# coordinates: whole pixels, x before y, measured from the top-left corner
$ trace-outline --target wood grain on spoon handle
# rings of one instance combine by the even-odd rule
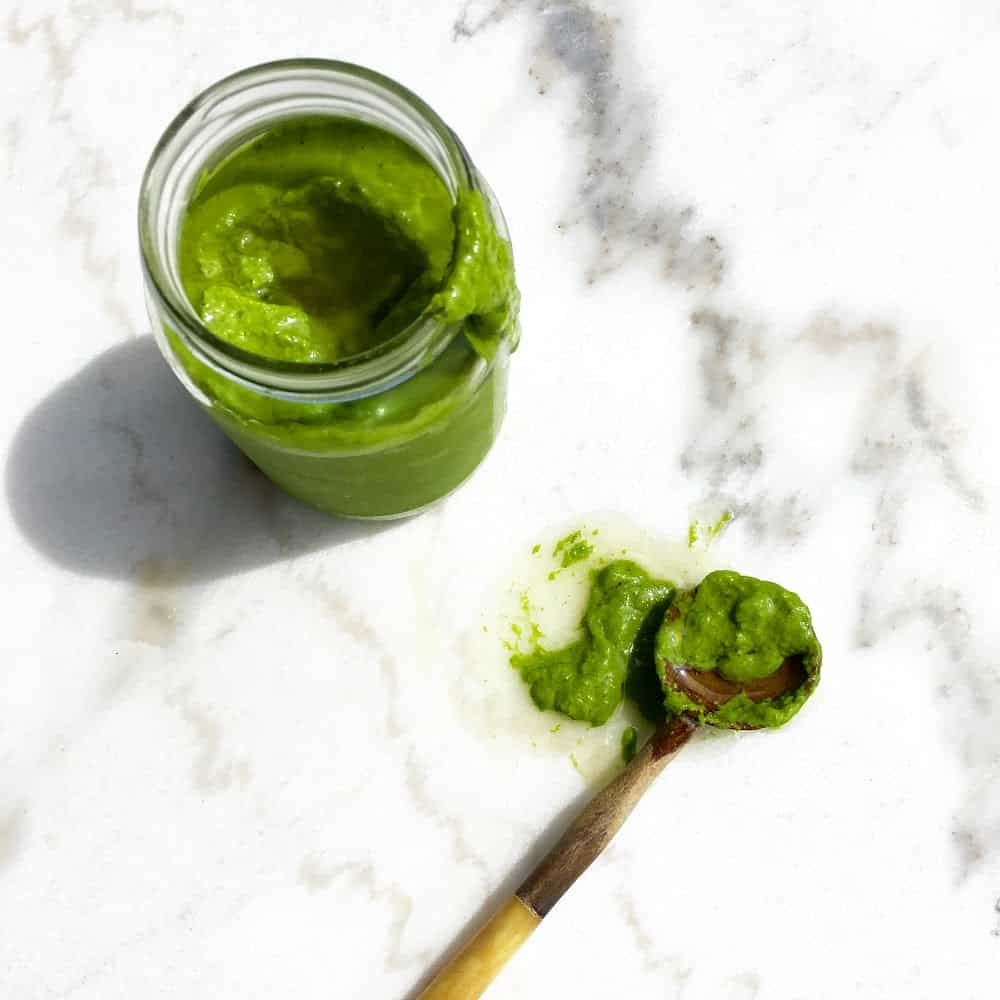
[[[556,844],[515,893],[538,917],[544,917],[576,880],[600,854],[620,828],[653,780],[685,744],[697,727],[697,722],[685,716],[675,716],[661,724],[628,766],[596,795],[574,821]]]

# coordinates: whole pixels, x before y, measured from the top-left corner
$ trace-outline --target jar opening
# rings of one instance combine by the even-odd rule
[[[185,213],[200,180],[227,157],[282,122],[308,116],[359,120],[394,134],[422,154],[446,186],[454,201],[462,189],[478,187],[476,172],[458,138],[429,106],[403,86],[367,68],[337,61],[296,59],[264,64],[240,72],[213,85],[188,104],[169,125],[154,150],[143,177],[139,203],[140,244],[147,287],[174,332],[197,359],[245,387],[279,398],[332,402],[363,397],[386,391],[409,378],[441,353],[461,328],[424,316],[379,345],[330,363],[277,362],[246,352],[212,333],[203,323],[181,284],[179,268],[179,237]]]

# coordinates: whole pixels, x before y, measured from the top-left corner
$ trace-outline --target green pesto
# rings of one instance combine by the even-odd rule
[[[757,704],[741,693],[713,712],[706,711],[682,692],[666,689],[666,707],[669,712],[691,712],[710,724],[726,727],[782,725],[796,713],[817,685],[822,655],[808,608],[797,595],[773,583],[727,571],[710,573],[694,590],[680,593],[674,605],[679,614],[665,618],[656,638],[655,658],[659,671],[665,661],[699,670],[715,670],[722,678],[739,683],[766,677],[775,672],[787,657],[801,656],[807,679],[798,689]]]
[[[281,124],[235,152],[202,180],[184,219],[179,258],[183,286],[206,326],[216,335],[251,354],[277,361],[315,363],[336,361],[377,347],[424,314],[465,325],[464,333],[479,355],[492,356],[500,336],[509,328],[517,303],[510,247],[490,223],[481,194],[462,190],[456,201],[429,162],[405,141],[375,126],[349,119],[307,118]]]
[[[549,651],[539,647],[527,654],[519,653],[511,657],[511,662],[529,686],[532,699],[540,709],[558,711],[574,719],[600,725],[607,721],[621,702],[632,663],[632,655],[638,638],[651,621],[653,633],[675,593],[674,584],[654,578],[634,562],[618,560],[593,572],[590,597],[582,621],[583,636],[559,650]]]
[[[663,692],[655,661],[655,643],[658,630],[671,601],[663,601],[650,611],[637,632],[632,648],[624,688],[625,697],[636,705],[645,719],[655,725],[662,721],[666,715]]]
[[[537,649],[540,645],[540,640],[544,637],[544,633],[534,616],[534,611],[532,607],[527,592],[522,592],[520,596],[520,607],[529,628],[528,641],[532,649]],[[518,635],[522,635],[519,630]]]
[[[706,524],[697,520],[690,522],[688,529],[688,547],[693,548],[702,540],[706,546],[711,544],[734,518],[733,512],[726,510],[713,524]]]
[[[709,536],[713,539],[717,537],[734,518],[733,512],[728,510],[723,512],[714,524],[709,528]]]
[[[553,557],[560,560],[560,567],[564,569],[588,558],[593,552],[593,545],[582,537],[582,530],[574,530],[556,543],[552,552]]]
[[[727,728],[780,726],[792,717],[811,694],[819,680],[821,649],[813,629],[809,610],[797,596],[778,585],[727,571],[710,573],[696,589],[678,592],[671,583],[653,578],[633,561],[619,560],[591,573],[591,589],[579,639],[555,651],[542,648],[533,629],[530,653],[518,650],[510,661],[528,685],[535,705],[596,725],[606,723],[624,696],[634,701],[647,719],[655,724],[669,714],[687,712],[710,724]],[[667,660],[696,669],[715,670],[723,677],[739,684],[771,675],[789,656],[801,656],[807,680],[794,691],[757,704],[741,693],[714,712],[709,712],[683,694],[662,686],[662,663]],[[625,743],[633,738],[623,734],[623,757],[629,753]],[[665,617],[672,605],[680,614]]]
[[[636,755],[638,747],[638,735],[635,727],[629,726],[624,729],[621,736],[621,749],[623,761],[627,764],[631,762]]]
[[[211,403],[211,413],[259,466],[288,491],[319,507],[340,513],[379,516],[418,508],[456,487],[478,464],[494,438],[504,406],[501,345],[515,346],[519,303],[510,245],[497,231],[482,194],[468,188],[453,195],[424,156],[390,132],[355,120],[313,117],[281,123],[234,152],[203,177],[186,211],[179,247],[180,276],[190,302],[212,334],[250,355],[273,362],[323,364],[341,362],[384,346],[420,319],[434,319],[459,331],[438,357],[406,382],[376,396],[344,403],[309,404],[270,398],[239,385],[195,359],[176,335],[167,334],[180,362]]]

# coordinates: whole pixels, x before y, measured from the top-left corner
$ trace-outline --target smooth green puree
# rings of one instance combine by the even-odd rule
[[[801,656],[806,680],[796,689],[770,699],[757,702],[740,693],[714,711],[707,711],[684,693],[665,686],[667,710],[673,712],[689,712],[714,725],[725,727],[777,727],[790,719],[802,706],[818,683],[822,652],[814,631],[810,611],[797,595],[774,583],[724,570],[708,574],[698,587],[677,596],[675,617],[666,617],[656,636],[655,659],[661,676],[666,661],[697,671],[712,671],[725,680],[743,684],[773,675],[787,658]]]
[[[425,157],[397,136],[371,125],[348,119],[317,117],[283,122],[236,151],[203,176],[187,208],[179,245],[180,276],[188,297],[205,326],[219,339],[255,357],[279,363],[333,364],[378,351],[418,320],[431,319],[455,326],[457,333],[440,355],[416,375],[385,392],[345,403],[314,403],[275,398],[242,385],[199,362],[175,336],[170,340],[184,367],[213,404],[213,413],[256,463],[294,494],[336,512],[379,515],[413,509],[448,492],[471,472],[492,442],[503,408],[503,384],[494,361],[502,344],[516,340],[518,302],[510,244],[499,235],[481,192],[469,188],[453,194]]]
[[[532,652],[515,654],[510,660],[529,686],[532,699],[540,709],[558,711],[572,718],[600,726],[609,719],[624,697],[632,697],[651,722],[667,713],[689,712],[709,723],[725,727],[782,725],[798,711],[818,683],[821,649],[814,633],[809,610],[797,596],[778,585],[728,571],[711,572],[693,591],[680,591],[668,581],[655,579],[633,561],[617,560],[594,571],[579,639],[558,650],[547,650],[537,645]],[[665,659],[693,670],[712,670],[726,681],[745,683],[775,674],[786,658],[801,656],[806,679],[796,690],[757,703],[740,693],[712,712],[681,693],[661,685],[657,670]]]
[[[644,626],[651,618],[655,630],[676,593],[674,584],[654,578],[634,562],[619,559],[593,573],[589,600],[582,621],[582,635],[574,642],[558,650],[548,651],[537,645],[533,653],[512,655],[511,662],[520,672],[536,705],[543,710],[554,709],[572,718],[600,725],[606,722],[620,703],[630,671],[641,672],[644,663],[633,661],[633,653]]]

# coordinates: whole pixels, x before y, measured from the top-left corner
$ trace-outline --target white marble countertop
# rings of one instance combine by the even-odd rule
[[[568,895],[490,990],[489,997],[986,1000],[1000,996],[1000,619],[996,609],[1000,304],[1000,17],[996,3],[647,0],[289,1],[10,0],[0,47],[0,245],[7,387],[0,396],[5,498],[0,527],[5,619],[0,697],[0,996],[14,1000],[396,998],[408,996],[467,928],[520,879],[614,760],[618,730],[550,734],[505,663],[501,642],[525,584],[558,628],[572,626],[573,593],[547,592],[529,548],[581,523],[682,577],[715,563],[782,580],[809,600],[826,650],[824,683],[790,727],[774,734],[701,736],[659,780],[609,851]],[[513,362],[508,422],[490,460],[460,493],[422,518],[377,528],[333,523],[285,499],[259,478],[188,401],[152,347],[141,295],[134,217],[138,178],[157,135],[183,102],[219,77],[251,63],[307,53],[371,64],[416,89],[457,129],[502,200],[513,233],[524,300],[522,345]],[[736,519],[708,551],[683,545],[688,523],[731,509]]]

